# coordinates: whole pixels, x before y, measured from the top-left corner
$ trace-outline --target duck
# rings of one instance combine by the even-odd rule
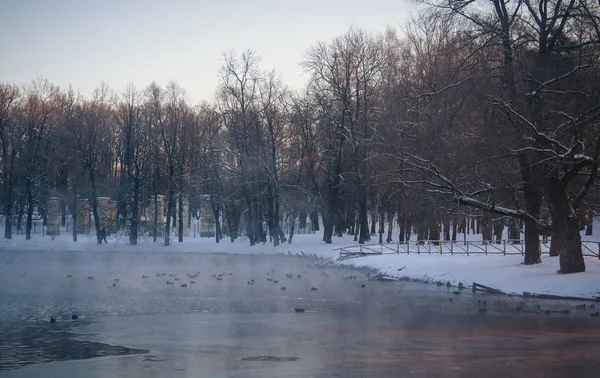
[[[190,284],[195,284],[196,282],[192,280],[191,279]]]
[[[305,309],[303,308],[295,308],[295,312],[298,313],[304,313],[305,311]]]
[[[287,289],[285,288],[287,287],[283,286],[279,289],[284,291]]]
[[[75,313],[73,313],[71,317],[72,320],[76,320],[78,319],[78,315]]]
[[[172,285],[175,283],[171,281],[169,281],[167,279],[166,284],[168,285]]]
[[[367,285],[363,284],[362,283],[361,288],[366,288],[366,286]]]
[[[92,276],[88,276],[88,278],[89,280],[93,280],[95,278]]]
[[[180,287],[185,288],[187,288],[187,284],[181,284]]]
[[[142,278],[144,279],[148,279],[149,277],[145,275],[143,275]]]
[[[50,319],[50,323],[56,323],[56,318],[55,317],[51,317]]]
[[[317,291],[317,288],[315,287],[311,287],[311,291]]]

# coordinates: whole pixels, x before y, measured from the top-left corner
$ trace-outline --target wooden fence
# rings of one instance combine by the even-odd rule
[[[341,259],[351,258],[372,255],[401,254],[412,254],[465,255],[478,254],[489,255],[524,255],[524,241],[507,239],[499,242],[465,241],[414,241],[394,243],[378,244],[361,244],[338,248]],[[600,242],[594,241],[582,241],[583,256],[595,257],[600,258]],[[540,246],[542,255],[548,255],[550,250],[550,242],[540,240]]]

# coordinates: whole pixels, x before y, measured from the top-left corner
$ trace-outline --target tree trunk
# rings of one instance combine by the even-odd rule
[[[547,197],[552,219],[552,227],[553,231],[551,243],[555,251],[559,252],[560,273],[576,273],[585,271],[585,264],[582,251],[581,238],[579,227],[579,223],[574,209],[570,204],[564,187],[560,184],[555,184],[551,181],[548,186]]]
[[[300,233],[303,230],[305,230],[307,224],[306,220],[307,216],[307,212],[305,209],[301,210],[300,209],[298,216]]]
[[[383,237],[385,225],[385,213],[382,207],[380,207],[379,212],[379,244],[382,244],[383,242]]]
[[[358,237],[360,229],[360,226],[359,217],[356,217],[354,221],[354,225],[353,229],[354,229],[353,233],[354,237],[353,240],[354,242],[358,242]]]
[[[376,225],[377,221],[376,206],[374,205],[372,209],[371,217],[371,221],[370,236],[375,236],[376,234]],[[365,195],[365,203],[366,203],[366,193]],[[365,204],[365,208],[366,208],[366,204]],[[367,239],[370,240],[370,239],[371,238]]]
[[[155,243],[157,242],[158,232],[158,194],[155,189],[154,200],[154,209],[153,230],[153,242]],[[161,220],[162,218],[162,213],[161,215]]]
[[[73,242],[77,242],[77,222],[78,216],[77,195],[77,186],[76,182],[73,182],[72,187],[72,200],[71,204],[72,214],[72,236]]]
[[[508,232],[508,239],[514,244],[519,244],[520,238],[520,221],[517,219],[511,219],[509,222],[508,227],[509,225]]]
[[[452,223],[452,227],[451,240],[454,242],[456,242],[457,238],[457,230],[459,226],[460,223],[457,216],[453,216]]]
[[[178,241],[179,243],[183,242],[183,235],[184,227],[186,220],[184,219],[183,202],[183,195],[180,190],[178,197],[178,220],[179,218],[178,227]]]
[[[267,215],[269,232],[272,238],[274,248],[279,245],[279,235],[276,229],[275,212],[275,206],[273,198],[268,198],[268,211]]]
[[[23,202],[21,198],[18,202],[18,206],[17,225],[17,234],[22,231],[22,222],[24,213],[24,209],[25,207]]]
[[[226,218],[229,231],[230,241],[233,242],[237,239],[238,233],[238,223],[239,215],[236,206],[233,204],[224,203],[225,216]]]
[[[137,245],[138,238],[139,218],[139,204],[138,204],[140,193],[140,181],[138,177],[134,177],[133,181],[133,199],[131,217],[129,236],[129,241],[131,245]]]
[[[394,215],[394,211],[390,209],[388,212],[388,231],[386,241],[387,243],[391,243],[393,239],[393,225]]]
[[[535,222],[531,220],[526,220],[524,233],[525,239],[525,253],[524,264],[527,265],[541,263],[540,234],[539,230]],[[541,208],[541,197],[536,194],[530,194],[529,196],[525,194],[526,209],[528,213],[538,220]]]
[[[173,164],[169,164],[169,186],[167,200],[167,211],[166,224],[164,233],[165,235],[164,242],[164,246],[170,246],[170,240],[171,222],[173,217],[174,209],[174,184],[173,180],[174,176],[174,168]]]
[[[33,197],[32,190],[31,186],[32,184],[28,179],[27,182],[27,213],[25,233],[25,239],[30,241],[31,237],[32,222],[33,210]]]
[[[491,243],[492,241],[492,228],[493,222],[491,213],[485,212],[483,215],[481,223],[481,234],[484,243]]]
[[[590,210],[588,213],[588,220],[586,225],[586,229],[585,236],[592,236],[593,234],[593,214]]]
[[[449,216],[448,214],[444,216],[443,221],[443,236],[444,234],[443,240],[445,241],[449,241],[450,239],[450,214]]]
[[[359,223],[359,237],[358,244],[364,244],[365,242],[370,240],[368,220],[367,209],[367,203],[365,189],[361,185],[359,196],[359,207],[358,211]],[[372,231],[374,231],[375,221],[376,220],[372,219]],[[376,214],[373,210],[373,216]]]
[[[292,210],[291,215],[290,213],[291,220],[290,233],[288,239],[288,244],[292,244],[292,240],[294,235],[295,227],[295,221],[298,213]],[[304,223],[306,226],[306,212],[304,212]]]
[[[431,224],[429,228],[429,236],[428,240],[433,241],[434,241],[436,245],[439,244],[440,236],[440,224],[436,221],[431,221]]]
[[[399,235],[399,242],[401,243],[405,241],[406,232],[405,227],[406,226],[405,215],[400,211],[398,211],[398,215]]]
[[[428,238],[428,233],[429,229],[428,228],[425,224],[420,224],[417,231],[417,242],[423,245]]]
[[[323,241],[328,244],[332,244],[332,238],[334,225],[333,214],[333,210],[330,205],[330,208],[323,212]]]
[[[499,218],[494,221],[494,227],[495,241],[497,244],[501,244],[504,227],[504,220],[503,218]]]
[[[313,211],[310,213],[310,217],[313,230],[314,231],[316,232],[320,230],[319,224],[318,213],[317,211]]]
[[[404,218],[405,220],[405,241],[410,241],[411,235],[412,229],[413,231],[413,226],[412,222],[413,222],[412,216],[409,212],[409,214],[406,214]]]
[[[220,210],[218,206],[216,205],[212,205],[213,215],[215,219],[215,239],[216,243],[220,243],[219,242],[222,237],[222,232],[221,223],[219,219],[220,215]]]
[[[94,217],[94,222],[96,234],[97,244],[102,244],[102,240],[100,220],[99,213],[98,214],[97,193],[95,180],[95,176],[93,170],[94,169],[90,169],[89,176],[90,174],[90,178],[92,197],[91,201],[92,203],[92,209]]]
[[[12,215],[13,211],[12,195],[13,189],[11,180],[9,180],[9,184],[5,186],[5,194],[3,210],[4,210],[5,223],[5,227],[4,238],[7,239],[12,239],[12,224],[13,219]]]

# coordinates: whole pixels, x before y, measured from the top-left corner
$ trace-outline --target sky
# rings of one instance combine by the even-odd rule
[[[387,25],[397,29],[416,11],[412,0],[225,0],[219,1],[203,0],[0,0],[0,81],[22,85],[36,78],[45,78],[62,88],[70,86],[87,97],[103,81],[119,93],[130,82],[142,89],[154,81],[163,86],[173,79],[185,88],[189,102],[212,101],[219,81],[219,69],[223,63],[223,54],[253,49],[262,57],[261,68],[269,71],[273,69],[282,76],[283,82],[293,89],[301,89],[308,79],[298,64],[309,47],[320,41],[329,41],[346,32],[351,25],[372,32],[383,32]]]

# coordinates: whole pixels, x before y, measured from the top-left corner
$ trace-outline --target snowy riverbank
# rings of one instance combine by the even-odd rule
[[[474,282],[495,288],[508,293],[521,294],[525,292],[589,298],[600,297],[600,261],[596,258],[586,258],[586,272],[567,275],[556,274],[559,267],[558,257],[543,256],[543,263],[532,266],[522,266],[522,256],[482,255],[441,255],[392,254],[361,257],[334,262],[338,264],[372,268],[391,278],[416,280],[434,283],[441,282],[457,286],[459,282],[468,288]],[[157,244],[143,238],[137,246],[127,245],[127,237],[109,238],[109,244],[97,245],[94,237],[80,236],[78,242],[72,242],[70,236],[64,234],[54,239],[48,236],[33,235],[32,240],[26,241],[23,236],[17,236],[10,240],[1,240],[0,251],[11,251],[28,250],[48,252],[57,251],[79,251],[83,253],[94,253],[126,251],[138,251],[145,253],[168,251],[186,253],[290,254],[294,256],[304,253],[334,260],[340,255],[335,249],[355,244],[352,237],[346,236],[339,238],[335,237],[331,245],[324,244],[321,240],[322,234],[296,235],[293,244],[283,244],[277,247],[267,244],[259,244],[252,247],[242,240],[233,243],[226,239],[217,244],[212,238],[199,238],[187,237],[182,244],[175,239],[169,247],[162,246],[162,239]],[[594,237],[585,237],[586,240],[598,240],[599,229]]]

